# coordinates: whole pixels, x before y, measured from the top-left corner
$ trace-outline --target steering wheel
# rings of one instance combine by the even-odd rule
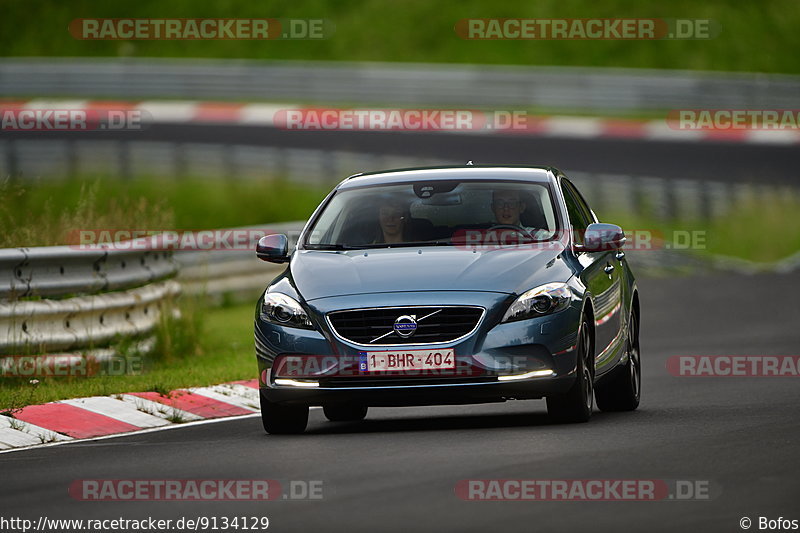
[[[498,229],[510,229],[521,233],[532,240],[536,240],[531,232],[524,227],[512,224],[498,224],[490,227],[489,230],[490,231]]]

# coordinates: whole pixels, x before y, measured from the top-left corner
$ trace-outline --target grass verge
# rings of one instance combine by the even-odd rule
[[[789,190],[776,190],[745,196],[734,201],[727,212],[710,220],[692,219],[673,221],[660,220],[644,213],[638,214],[623,212],[596,213],[601,221],[614,223],[626,230],[643,230],[662,235],[666,240],[676,242],[669,237],[679,237],[679,246],[673,246],[673,250],[704,255],[723,255],[761,263],[768,263],[780,260],[800,251],[800,194]]]
[[[305,220],[328,192],[328,187],[303,185],[278,179],[252,180],[216,180],[204,178],[190,178],[178,180],[143,177],[127,180],[92,177],[24,183],[6,181],[0,185],[0,247],[65,244],[76,229],[192,230],[266,224],[290,220]],[[686,219],[667,221],[656,218],[648,208],[640,208],[638,212],[597,212],[601,220],[618,223],[624,228],[658,231],[668,236],[677,231],[705,231],[705,240],[698,252],[726,255],[759,262],[771,262],[788,256],[800,250],[800,195],[793,189],[776,190],[749,193],[734,200],[726,212],[710,220]]]
[[[145,360],[143,371],[140,375],[125,375],[86,377],[39,377],[37,386],[30,384],[27,378],[1,378],[0,395],[0,412],[8,412],[26,405],[37,404],[70,398],[133,392],[152,391],[165,394],[174,389],[195,386],[203,386],[257,377],[257,368],[252,343],[253,313],[254,305],[240,305],[224,308],[202,308],[198,302],[182,304],[182,317],[178,319],[163,316],[157,332],[157,344],[152,355]]]
[[[198,4],[189,0],[174,0],[167,5],[157,0],[124,0],[105,4],[101,10],[90,0],[77,0],[69,3],[47,0],[38,2],[6,2],[0,24],[0,47],[7,56],[37,56],[174,57],[423,62],[624,67],[800,73],[800,64],[789,51],[800,47],[800,32],[796,32],[800,5],[794,0],[772,0],[764,2],[744,2],[736,0],[670,0],[606,0],[600,3],[587,0],[538,0],[534,2],[519,0],[466,0],[455,2],[360,0],[274,0],[268,4],[236,0]],[[128,18],[203,18],[325,18],[336,26],[335,34],[324,40],[78,40],[67,31],[71,21],[83,17]],[[717,37],[703,40],[461,40],[453,28],[460,19],[492,17],[545,19],[550,18],[657,18],[710,19],[722,29]]]
[[[33,180],[22,182],[6,180],[0,184],[0,248],[65,244],[74,238],[76,230],[86,229],[135,230],[187,230],[212,229],[263,224],[280,221],[306,219],[329,190],[325,188],[301,185],[278,179],[248,180],[221,180],[198,178],[172,179],[143,176],[126,181],[95,176],[60,180]]]

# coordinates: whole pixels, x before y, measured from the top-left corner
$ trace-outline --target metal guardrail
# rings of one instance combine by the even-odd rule
[[[256,259],[252,247],[238,250],[219,249],[207,242],[212,251],[173,251],[164,247],[158,236],[122,242],[113,248],[101,246],[94,247],[64,246],[0,249],[0,355],[57,354],[61,363],[68,365],[86,365],[88,359],[95,363],[112,357],[115,353],[107,345],[122,339],[145,339],[138,349],[151,349],[154,343],[146,338],[155,328],[164,309],[163,305],[184,290],[190,294],[207,296],[216,299],[228,295],[251,298],[280,270]],[[277,224],[262,228],[234,228],[250,230],[254,238],[260,234],[283,232],[297,238],[303,222]],[[181,266],[180,282],[170,279],[178,273]],[[9,363],[8,357],[0,357],[0,364]]]
[[[270,280],[279,274],[286,267],[263,262],[255,258],[254,248],[243,250],[184,251],[175,253],[175,260],[180,266],[178,278],[184,294],[205,297],[212,303],[220,303],[225,300],[244,301],[254,301],[260,291],[266,287]],[[253,237],[276,233],[288,234],[290,250],[296,246],[297,240],[305,222],[297,221],[255,227],[251,226],[230,229],[251,231]]]
[[[116,339],[132,337],[141,337],[151,332],[157,324],[160,316],[160,303],[180,293],[180,285],[171,279],[125,291],[55,300],[48,299],[33,301],[0,302],[0,352],[7,353],[49,353],[99,347],[104,346]]]
[[[60,246],[6,249],[0,250],[0,354],[49,353],[74,350],[96,351],[121,338],[140,338],[153,332],[162,311],[161,303],[177,295],[180,290],[179,284],[171,279],[179,270],[169,250],[163,251],[153,244],[157,242],[146,238],[127,242],[113,249],[106,247],[81,248],[77,246]]]
[[[280,269],[257,260],[252,247],[232,249],[206,242],[211,251],[175,251],[167,248],[158,235],[119,243],[113,249],[102,245],[82,248],[78,245],[7,249],[0,251],[0,355],[49,354],[80,351],[62,356],[64,364],[85,365],[88,358],[94,362],[114,356],[114,351],[107,348],[110,343],[127,338],[142,339],[153,332],[164,309],[162,305],[182,292],[209,297],[213,300],[230,297],[253,298]],[[292,247],[304,222],[291,222],[261,227],[231,228],[237,230],[248,230],[252,239],[268,233],[283,232],[293,237]],[[153,348],[151,339],[139,345],[146,349]],[[179,281],[170,279],[180,270]]]
[[[332,104],[341,103],[442,106],[475,106],[539,108],[591,111],[628,110],[660,110],[682,108],[794,108],[800,93],[800,77],[787,75],[601,68],[388,63],[318,62],[291,61],[82,58],[5,58],[0,61],[0,95],[57,96],[135,98],[237,99],[291,101]]]
[[[119,290],[140,286],[172,276],[176,273],[177,267],[172,260],[171,252],[132,249],[128,250],[84,249],[68,246],[4,249],[0,250],[0,299],[14,299],[28,297],[63,297],[73,295]]]

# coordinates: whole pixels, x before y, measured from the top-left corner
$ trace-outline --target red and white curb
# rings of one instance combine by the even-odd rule
[[[588,117],[554,116],[536,116],[529,127],[517,130],[491,129],[434,130],[440,132],[454,134],[482,134],[493,133],[509,135],[524,135],[559,138],[604,138],[683,142],[739,142],[763,144],[791,144],[800,143],[800,129],[772,130],[755,130],[747,129],[725,130],[683,130],[671,128],[666,118],[655,120],[640,120]],[[115,101],[34,99],[30,100],[0,100],[0,111],[8,110],[35,109],[103,111],[140,111],[154,123],[249,125],[279,127],[280,120],[275,120],[280,112],[289,110],[312,111],[322,111],[327,109],[310,106],[293,106],[289,104],[214,102],[210,101]],[[337,112],[343,109],[326,108]]]
[[[90,439],[208,420],[256,414],[260,412],[258,382],[254,379],[211,386],[175,390],[166,395],[155,392],[131,393],[63,400],[40,405],[32,405],[15,412],[13,418],[0,415],[0,453],[20,448],[81,439]]]

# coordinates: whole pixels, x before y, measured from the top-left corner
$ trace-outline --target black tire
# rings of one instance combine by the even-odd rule
[[[261,393],[261,414],[263,426],[266,432],[270,434],[296,434],[303,433],[307,426],[309,410],[308,406],[287,406],[268,401]]]
[[[334,405],[327,405],[323,406],[323,410],[324,414],[329,421],[336,422],[350,422],[363,420],[366,416],[369,408],[365,406],[342,404],[336,404]]]
[[[594,368],[594,357],[588,324],[584,316],[578,332],[578,340],[576,344],[576,378],[574,384],[566,394],[550,396],[546,398],[548,413],[552,421],[559,423],[580,423],[587,422],[591,417],[593,404]]]
[[[626,342],[626,349],[628,357],[627,363],[614,370],[615,374],[596,386],[596,401],[600,410],[608,412],[631,411],[636,409],[640,403],[641,389],[641,361],[639,347],[639,329],[636,315],[632,311],[628,326],[628,338]]]

